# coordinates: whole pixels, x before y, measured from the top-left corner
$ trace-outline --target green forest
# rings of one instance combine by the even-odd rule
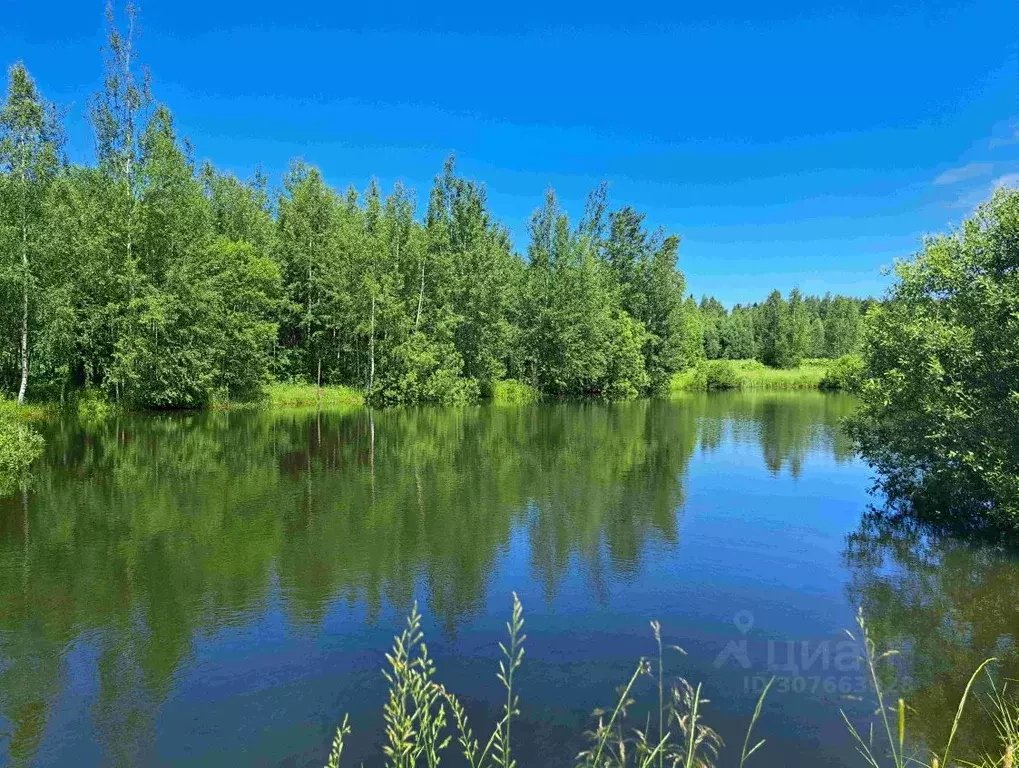
[[[47,101],[23,64],[10,67],[0,125],[0,392],[21,402],[65,402],[86,389],[129,408],[177,408],[256,399],[271,381],[352,386],[375,405],[469,402],[489,394],[500,380],[514,379],[550,396],[625,398],[667,391],[671,376],[707,358],[757,359],[769,366],[794,367],[802,357],[837,357],[859,349],[861,317],[869,302],[843,297],[772,294],[760,303],[727,309],[714,298],[693,299],[678,265],[680,237],[649,226],[643,214],[628,206],[611,208],[606,184],[591,192],[582,216],[571,221],[550,188],[529,223],[530,239],[522,254],[488,207],[484,185],[459,176],[452,156],[435,179],[422,210],[413,191],[399,184],[387,193],[373,179],[363,191],[332,189],[319,168],[295,159],[276,190],[261,172],[246,181],[196,159],[196,149],[177,133],[170,109],[156,98],[130,32],[118,31],[111,14],[102,88],[88,104],[96,149],[92,164],[69,163],[59,108]]]
[[[294,159],[277,189],[261,171],[246,181],[196,159],[196,150],[175,129],[172,113],[153,94],[150,75],[138,60],[131,7],[125,34],[110,14],[101,88],[87,105],[96,145],[92,163],[69,162],[60,108],[47,101],[23,64],[12,65],[0,114],[0,400],[45,404],[81,402],[138,409],[196,408],[265,401],[274,385],[317,388],[331,387],[340,401],[381,406],[428,403],[461,405],[494,395],[517,401],[590,397],[617,400],[697,389],[775,387],[853,389],[864,405],[849,428],[892,500],[928,502],[935,519],[993,519],[1011,526],[1017,512],[1017,351],[1016,234],[1019,192],[1002,188],[954,233],[926,238],[915,257],[896,265],[896,282],[881,300],[775,291],[755,304],[728,308],[712,296],[696,301],[679,266],[680,235],[654,227],[632,206],[612,207],[605,182],[590,192],[580,217],[567,216],[551,187],[530,218],[526,248],[518,249],[488,206],[485,185],[459,175],[452,155],[436,176],[423,208],[400,182],[387,192],[373,179],[364,190],[331,188],[321,169]],[[39,452],[38,436],[4,407],[0,465],[5,476],[16,477]]]

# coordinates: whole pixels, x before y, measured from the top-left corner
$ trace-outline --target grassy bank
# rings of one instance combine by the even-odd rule
[[[263,403],[266,408],[301,408],[305,407],[344,408],[361,407],[366,403],[363,393],[351,387],[340,385],[328,385],[320,388],[312,384],[273,384],[267,389],[266,398]]]
[[[491,386],[491,390],[488,394],[490,400],[493,404],[508,405],[518,405],[534,403],[541,399],[541,393],[532,386],[524,382],[513,379],[507,379],[494,382]]]
[[[666,681],[665,652],[679,649],[664,643],[660,623],[650,622],[653,655],[639,660],[629,681],[619,688],[616,703],[595,711],[592,727],[586,732],[588,747],[575,757],[576,768],[715,768],[725,753],[726,763],[746,768],[757,751],[767,751],[766,740],[755,737],[754,729],[767,704],[767,697],[775,678],[766,684],[749,719],[741,751],[739,742],[727,746],[708,723],[702,687],[677,676],[671,684]],[[519,698],[514,687],[514,675],[523,662],[525,638],[522,604],[514,593],[507,641],[499,644],[502,654],[497,678],[505,694],[498,721],[475,734],[461,700],[436,680],[436,667],[426,648],[416,605],[386,659],[390,669],[382,673],[389,684],[389,696],[382,713],[386,728],[385,765],[400,768],[438,765],[449,748],[460,752],[470,768],[513,768],[517,763],[511,727],[519,712]],[[877,768],[906,768],[907,764],[937,768],[1014,768],[1019,747],[1019,702],[1004,686],[999,687],[989,671],[996,659],[988,659],[972,672],[962,670],[956,693],[960,698],[952,727],[939,744],[919,744],[909,727],[919,715],[902,699],[893,700],[884,688],[890,651],[879,650],[861,613],[857,622],[861,649],[859,669],[870,682],[869,698],[877,705],[869,723],[855,722],[839,709],[862,764]],[[959,755],[960,728],[967,706],[983,708],[996,727],[997,742],[978,755]],[[326,768],[340,768],[346,738],[353,730],[346,716],[335,733]],[[969,702],[977,680],[985,677],[990,692],[985,700]],[[647,712],[637,712],[641,701],[647,706]],[[785,763],[800,764],[794,757]]]
[[[804,359],[798,367],[789,369],[770,368],[755,360],[720,360],[706,361],[693,368],[673,375],[670,388],[671,392],[679,392],[712,389],[770,390],[825,389],[824,382],[833,380],[830,374],[838,361],[823,359]]]
[[[826,376],[832,380],[832,371],[843,372],[836,361],[821,359],[807,359],[798,368],[788,369],[769,368],[754,360],[722,360],[706,361],[693,368],[674,374],[671,380],[670,392],[679,392],[711,389],[788,390],[824,388]],[[306,383],[276,383],[268,386],[260,398],[249,401],[213,400],[207,407],[214,410],[327,408],[357,408],[366,406],[366,396],[359,389],[344,385],[328,385],[321,387]],[[0,411],[17,414],[20,421],[38,420],[56,416],[63,412],[71,412],[86,420],[98,421],[135,409],[115,404],[97,390],[87,390],[76,393],[65,402],[42,402],[16,406],[12,401],[0,399]],[[501,405],[520,405],[542,401],[542,393],[526,382],[514,379],[495,381],[482,389],[482,400]]]

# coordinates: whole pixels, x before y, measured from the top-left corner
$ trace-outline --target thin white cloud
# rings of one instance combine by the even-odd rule
[[[1011,121],[1000,134],[991,137],[988,143],[989,149],[994,149],[1005,146],[1019,144],[1019,121]]]
[[[988,186],[982,185],[974,187],[959,195],[955,201],[948,204],[948,208],[975,210],[979,205],[990,197],[994,190],[1000,187],[1019,187],[1019,172],[1011,172],[997,177]]]
[[[995,179],[993,186],[995,188],[1003,186],[1012,187],[1019,187],[1019,172],[1016,172],[1003,175]]]
[[[936,185],[949,185],[991,174],[993,168],[993,164],[988,162],[972,162],[962,166],[949,169],[943,172],[935,178],[933,183]]]

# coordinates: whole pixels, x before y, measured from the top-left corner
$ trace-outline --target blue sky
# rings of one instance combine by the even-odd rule
[[[519,250],[526,248],[526,221],[551,183],[572,215],[580,215],[584,195],[602,179],[609,180],[613,203],[633,205],[648,214],[648,222],[682,234],[681,263],[693,294],[712,293],[728,304],[760,299],[772,288],[878,295],[887,284],[879,269],[916,249],[920,235],[956,225],[995,184],[1019,182],[1019,4],[1011,0],[868,2],[591,3],[524,0],[513,4],[388,2],[376,3],[155,0],[141,4],[141,58],[152,70],[156,97],[169,105],[199,156],[247,177],[259,162],[276,182],[293,155],[318,165],[336,187],[364,186],[374,174],[387,187],[399,178],[415,188],[423,208],[432,178],[452,151],[462,173],[486,182],[492,209],[510,229]],[[72,156],[86,160],[93,144],[84,116],[87,97],[99,87],[104,29],[102,1],[0,0],[0,60],[23,59],[47,96],[67,108]]]

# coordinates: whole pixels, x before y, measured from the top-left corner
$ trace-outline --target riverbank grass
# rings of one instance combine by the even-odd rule
[[[704,361],[696,366],[673,375],[670,384],[671,393],[704,390],[776,390],[819,389],[832,361],[824,359],[804,359],[798,367],[789,369],[770,368],[755,360],[718,360]]]
[[[540,400],[541,394],[537,389],[525,382],[513,379],[496,380],[491,386],[490,399],[493,404],[504,405],[521,405],[534,403]]]
[[[353,408],[365,406],[365,399],[363,393],[354,388],[341,385],[333,385],[318,387],[312,384],[292,383],[271,384],[267,389],[264,403],[267,408],[302,408],[309,407],[332,408]]]

